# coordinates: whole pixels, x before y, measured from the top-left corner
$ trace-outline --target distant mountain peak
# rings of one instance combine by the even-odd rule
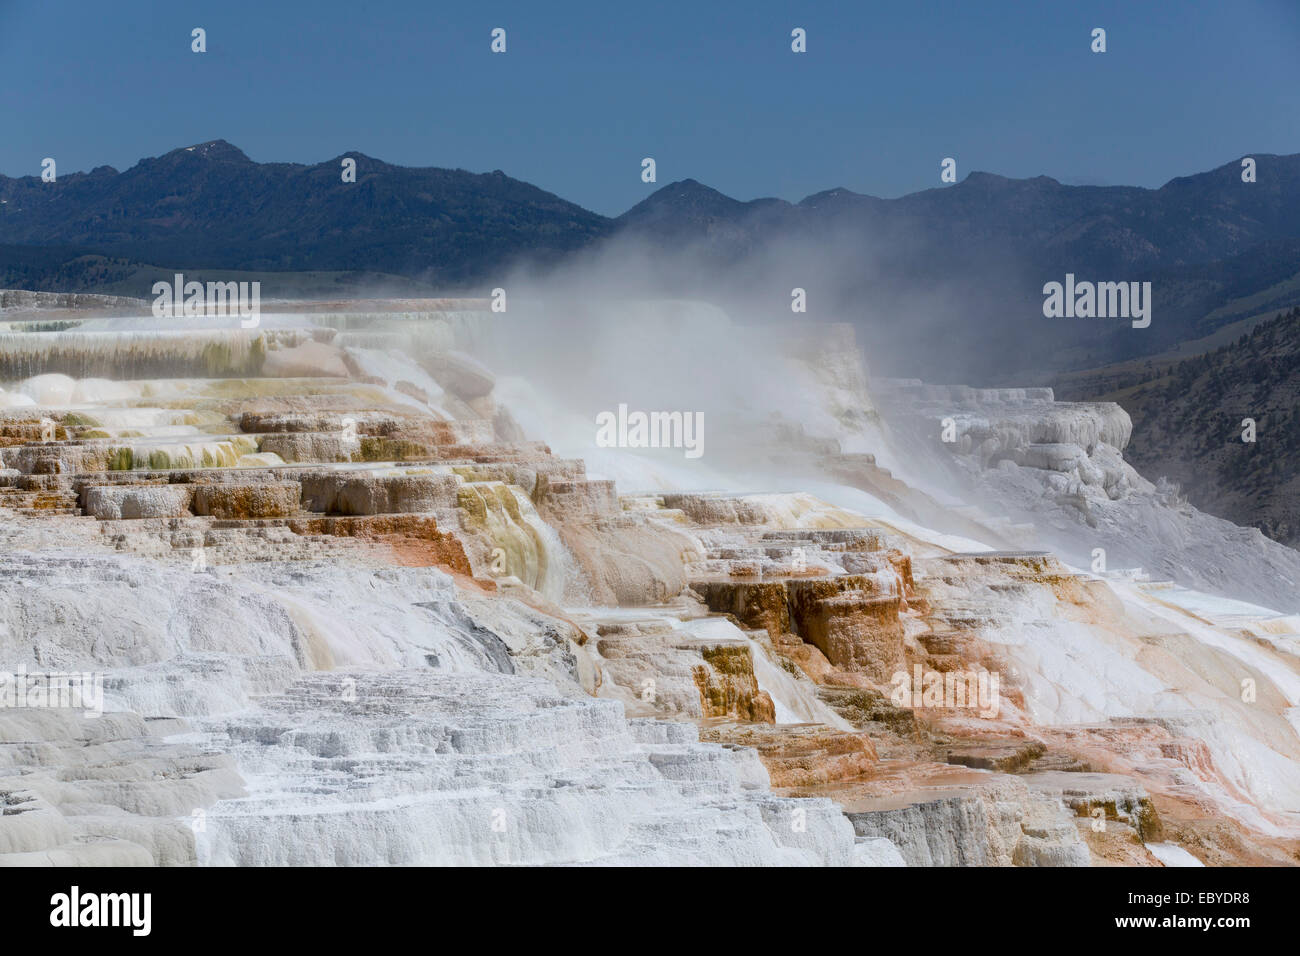
[[[499,272],[502,263],[528,256],[551,262],[609,232],[612,224],[603,217],[499,172],[479,174],[462,170],[389,166],[358,151],[341,155],[356,160],[359,184],[343,177],[339,159],[310,165],[288,162],[257,163],[225,139],[213,139],[169,150],[162,156],[145,158],[122,174],[103,167],[90,174],[64,173],[55,189],[34,177],[0,181],[0,247],[44,243],[61,245],[65,256],[85,253],[190,269],[293,271],[306,254],[314,271],[419,275],[447,286],[466,286]],[[0,256],[0,277],[7,262]]]
[[[667,216],[705,217],[732,214],[745,208],[745,204],[693,179],[688,178],[670,183],[660,188],[618,218],[624,223],[652,218],[657,219]]]
[[[974,170],[969,173],[962,182],[973,185],[984,184],[1002,184],[1014,181],[1008,177],[980,170]]]
[[[172,151],[169,155],[191,154],[210,161],[227,162],[235,162],[252,164],[252,160],[239,149],[223,139],[215,140],[180,148]]]
[[[1057,179],[1044,175],[1025,178],[1014,178],[988,172],[976,170],[967,175],[960,185],[977,186],[1002,189],[1019,187],[1024,185],[1043,186],[1057,186],[1061,185]]]
[[[813,208],[828,202],[848,201],[873,198],[862,194],[858,193],[843,187],[836,187],[806,196],[798,205]]]
[[[669,199],[686,196],[698,196],[719,197],[732,201],[721,192],[692,178],[688,178],[667,184],[651,195],[649,199]]]

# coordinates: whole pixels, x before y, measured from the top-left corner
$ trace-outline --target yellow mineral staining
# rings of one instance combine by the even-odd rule
[[[484,539],[488,547],[489,573],[495,576],[513,575],[531,587],[542,590],[545,585],[551,557],[549,544],[539,530],[540,520],[528,499],[512,487],[501,482],[465,483],[458,491],[458,503],[466,529]]]
[[[775,723],[775,708],[771,697],[759,688],[753,669],[753,659],[749,646],[726,644],[701,648],[704,663],[693,668],[693,677],[700,692],[703,717],[732,717],[750,721]]]
[[[203,468],[236,468],[242,457],[258,453],[257,443],[252,437],[237,436],[218,442],[184,444],[115,446],[106,450],[105,470],[117,471],[190,469]]]

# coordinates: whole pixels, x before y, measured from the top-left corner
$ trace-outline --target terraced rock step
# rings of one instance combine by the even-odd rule
[[[1012,778],[996,778],[978,786],[855,802],[846,813],[859,837],[889,839],[909,866],[1088,866],[1091,860],[1088,847],[1060,802],[1041,795]]]
[[[801,724],[770,728],[746,724],[723,724],[705,727],[700,739],[756,749],[769,773],[773,788],[811,788],[830,783],[849,782],[869,774],[874,770],[879,760],[870,737],[866,733],[840,730],[820,724]]]
[[[258,712],[227,723],[208,740],[246,763],[276,765],[277,777],[263,780],[243,798],[224,801],[210,812],[198,848],[203,862],[247,865],[564,863],[824,864],[845,865],[867,859],[855,846],[848,823],[830,800],[787,800],[768,793],[765,771],[753,751],[700,744],[690,725],[628,720],[613,701],[559,699],[543,681],[400,671],[380,675],[335,673],[302,678],[282,695],[261,700]],[[802,811],[800,828],[789,826],[795,809]]]

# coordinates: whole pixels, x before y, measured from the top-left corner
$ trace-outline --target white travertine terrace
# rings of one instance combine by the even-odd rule
[[[980,390],[871,380],[846,328],[749,332],[715,308],[674,303],[658,326],[654,303],[633,308],[636,360],[620,372],[605,340],[589,342],[595,385],[620,384],[605,406],[663,407],[655,383],[701,378],[652,341],[697,319],[696,348],[729,356],[766,389],[696,380],[681,404],[705,412],[709,453],[693,464],[674,449],[598,449],[577,385],[510,367],[511,321],[474,303],[277,304],[258,330],[90,313],[123,303],[63,302],[55,315],[0,296],[0,673],[81,672],[103,677],[103,716],[44,706],[0,707],[0,864],[372,864],[1171,865],[1285,861],[1300,843],[1300,555],[1191,508],[1123,463],[1130,423],[1118,406],[1061,404],[1043,389]],[[947,702],[917,707],[890,701],[890,675],[916,666],[939,674],[991,669],[1001,677],[994,717]],[[1093,547],[1106,549],[1109,571],[1088,571]],[[942,419],[956,422],[957,442],[939,440]]]

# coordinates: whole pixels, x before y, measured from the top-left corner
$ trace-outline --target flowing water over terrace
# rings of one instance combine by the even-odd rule
[[[154,330],[84,331],[33,333],[0,333],[0,382],[11,382],[49,373],[59,373],[78,378],[140,379],[189,376],[256,375],[265,357],[268,333],[255,330],[227,329],[207,332]],[[303,333],[273,332],[276,342],[288,346],[303,341]]]

